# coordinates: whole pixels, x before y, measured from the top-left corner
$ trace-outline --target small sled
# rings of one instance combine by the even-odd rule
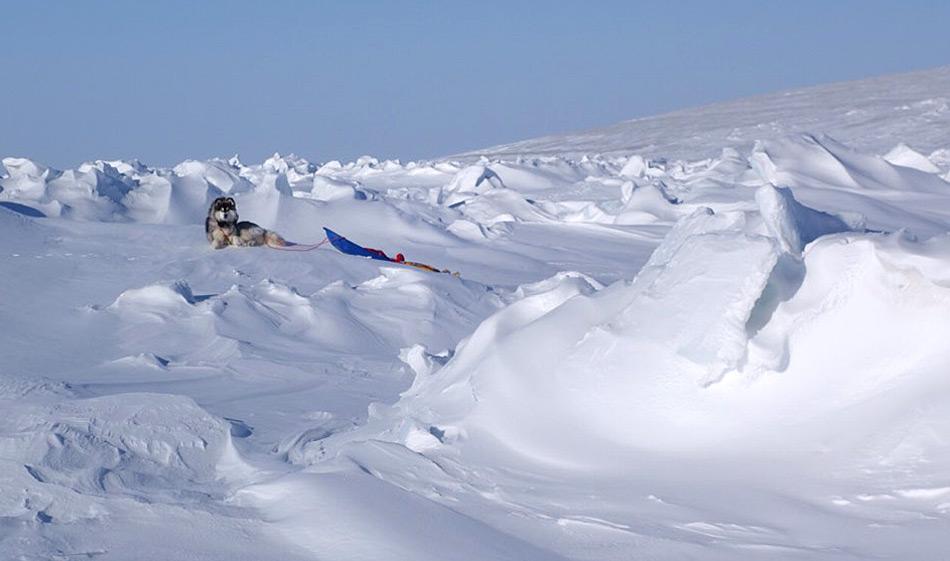
[[[450,274],[459,278],[459,273],[450,271],[446,269],[441,269],[422,263],[405,260],[403,253],[397,253],[395,257],[389,257],[386,253],[378,249],[368,248],[359,245],[351,241],[328,228],[324,228],[327,238],[331,244],[342,253],[349,255],[367,257],[371,259],[385,261],[408,266],[430,272]]]

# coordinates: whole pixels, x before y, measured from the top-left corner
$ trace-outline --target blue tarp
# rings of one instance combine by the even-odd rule
[[[342,253],[350,255],[363,256],[379,260],[394,262],[394,260],[385,255],[382,251],[365,248],[355,243],[327,228],[324,228],[327,238],[332,245]]]

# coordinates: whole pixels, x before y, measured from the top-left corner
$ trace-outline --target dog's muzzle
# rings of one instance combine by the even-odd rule
[[[229,223],[237,221],[237,214],[233,211],[216,211],[214,214],[214,218],[220,223]]]

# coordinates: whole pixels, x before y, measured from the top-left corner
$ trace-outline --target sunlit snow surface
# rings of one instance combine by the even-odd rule
[[[137,162],[93,162],[62,172],[26,159],[6,158],[0,188],[0,559],[330,559],[334,560],[761,559],[935,559],[950,546],[950,182],[950,69],[793,92],[778,111],[783,94],[662,116],[576,136],[527,142],[477,156],[409,164],[365,158],[346,165],[275,156],[258,166],[216,159],[157,170]],[[362,244],[461,273],[459,277],[346,256],[326,247],[307,252],[208,247],[201,227],[211,198],[233,195],[241,215],[301,243],[319,242],[325,225]]]

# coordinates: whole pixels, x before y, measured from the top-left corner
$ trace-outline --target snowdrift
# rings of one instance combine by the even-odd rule
[[[949,185],[935,173],[939,170],[924,157],[906,147],[900,148],[900,155],[890,152],[890,158],[871,155],[855,151],[826,136],[819,137],[805,135],[798,138],[789,138],[759,143],[751,160],[761,176],[774,185],[792,186],[812,183],[840,190],[892,190],[932,193],[946,193]]]
[[[607,226],[670,225],[701,207],[729,210],[748,210],[756,207],[750,196],[763,183],[779,188],[791,187],[805,204],[841,209],[836,216],[850,225],[890,231],[909,226],[918,234],[931,235],[943,231],[941,211],[935,207],[950,197],[950,184],[942,175],[950,173],[950,161],[937,150],[929,157],[901,144],[883,156],[858,152],[824,135],[794,135],[759,143],[747,157],[728,147],[718,157],[695,161],[672,161],[634,156],[586,156],[577,160],[551,156],[510,160],[482,160],[470,166],[459,162],[383,162],[367,157],[345,165],[334,161],[320,166],[294,156],[275,156],[258,165],[247,166],[237,159],[183,162],[171,169],[150,168],[138,162],[88,162],[75,170],[59,171],[22,158],[5,158],[6,177],[0,177],[0,203],[48,216],[87,221],[111,221],[156,224],[202,224],[212,198],[226,194],[236,198],[241,216],[305,242],[319,235],[319,226],[333,227],[374,247],[389,239],[380,232],[412,226],[415,239],[443,247],[459,246],[461,242],[503,238],[511,224],[593,224]]]
[[[233,450],[228,423],[209,414],[187,397],[144,393],[77,400],[69,389],[53,383],[27,385],[3,374],[0,378],[0,399],[5,415],[0,424],[0,483],[6,491],[0,495],[0,516],[10,523],[67,524],[82,522],[94,523],[112,517],[123,504],[103,499],[121,497],[134,501],[180,505],[205,503],[210,499],[223,499],[228,488],[228,477],[246,468]]]
[[[941,367],[950,357],[940,339],[950,328],[950,238],[942,237],[922,243],[897,234],[849,233],[850,227],[841,220],[801,205],[786,191],[763,186],[757,194],[758,212],[715,212],[704,208],[678,222],[633,282],[619,282],[602,289],[580,276],[560,276],[525,291],[522,297],[481,324],[441,369],[418,366],[416,383],[385,416],[394,425],[386,431],[414,450],[436,452],[444,445],[481,450],[499,445],[511,453],[541,462],[601,468],[628,461],[633,450],[720,453],[725,449],[761,454],[837,441],[844,458],[854,449],[875,450],[864,459],[906,457],[911,446],[917,458],[944,454],[925,434],[950,420],[945,414],[921,415],[909,404],[945,387]]]
[[[230,445],[229,424],[210,415],[187,398],[157,394],[124,394],[86,400],[70,400],[48,407],[22,411],[22,406],[6,403],[17,415],[2,428],[4,456],[7,461],[16,461],[37,482],[65,487],[79,493],[93,495],[118,494],[147,497],[152,501],[173,491],[165,500],[200,499],[223,489],[217,467]]]
[[[400,349],[417,343],[438,350],[450,349],[462,337],[471,318],[485,317],[498,307],[498,299],[489,295],[477,283],[461,282],[448,276],[430,284],[427,273],[401,268],[384,268],[380,276],[355,286],[339,281],[330,284],[313,295],[303,295],[292,287],[267,279],[250,286],[233,285],[221,294],[195,296],[187,282],[162,283],[124,291],[105,311],[121,318],[127,348],[163,357],[167,361],[191,364],[226,364],[243,356],[242,348],[253,348],[254,355],[264,350],[279,356],[295,348],[297,358],[314,354],[343,353],[367,356],[397,356]],[[256,334],[252,344],[245,339],[251,333]]]
[[[950,416],[944,406],[950,308],[950,155],[939,126],[949,114],[927,86],[921,99],[876,102],[865,117],[838,115],[836,138],[788,131],[782,116],[757,145],[745,141],[762,128],[761,111],[727,131],[725,120],[696,134],[689,114],[673,118],[696,149],[685,160],[645,149],[611,151],[627,134],[548,141],[543,155],[407,163],[371,158],[319,164],[279,154],[253,166],[231,157],[155,169],[139,162],[99,161],[60,171],[22,158],[6,158],[0,178],[0,312],[6,329],[0,343],[0,550],[27,559],[80,557],[170,559],[188,552],[199,559],[387,558],[578,559],[674,558],[695,559],[898,557],[910,541],[926,545],[920,559],[934,558],[946,545]],[[326,226],[361,244],[461,272],[461,279],[344,255],[327,247],[305,252],[208,248],[201,226],[211,198],[235,196],[241,216],[303,243],[320,241]],[[847,135],[892,110],[935,133],[900,144]],[[607,153],[563,155],[589,142]],[[634,127],[670,125],[669,117]]]

